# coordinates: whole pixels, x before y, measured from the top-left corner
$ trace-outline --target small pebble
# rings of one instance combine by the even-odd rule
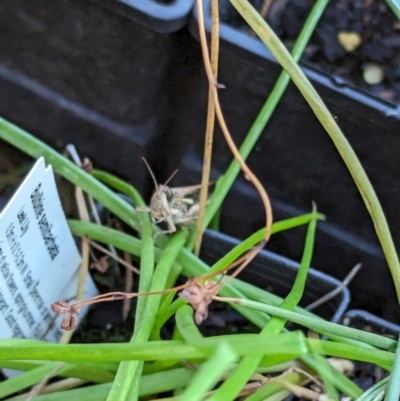
[[[376,64],[372,63],[369,63],[364,66],[363,75],[363,77],[366,83],[370,84],[368,85],[373,85],[381,83],[384,79],[385,77],[385,73],[382,67]]]
[[[362,42],[362,39],[360,34],[356,32],[346,31],[340,31],[337,36],[338,41],[347,52],[354,52],[359,46]]]

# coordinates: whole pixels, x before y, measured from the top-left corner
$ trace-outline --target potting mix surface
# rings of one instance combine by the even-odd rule
[[[325,73],[341,78],[348,84],[389,102],[399,104],[400,100],[400,22],[384,0],[331,0],[328,5],[306,49],[301,61],[305,64]],[[253,5],[264,17],[274,31],[289,48],[293,45],[301,30],[315,2],[314,0],[252,0]],[[224,21],[236,27],[248,28],[235,10],[231,6],[229,10],[223,17]]]

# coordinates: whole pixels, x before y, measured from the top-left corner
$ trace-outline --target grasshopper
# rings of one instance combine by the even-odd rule
[[[170,188],[167,185],[178,171],[176,169],[173,173],[163,185],[158,185],[154,175],[146,160],[143,158],[155,185],[155,191],[151,198],[149,207],[138,207],[137,211],[149,212],[153,223],[156,224],[164,222],[168,225],[168,230],[157,232],[154,236],[154,238],[161,234],[169,234],[173,233],[177,230],[176,225],[185,228],[198,218],[199,208],[198,200],[200,193],[201,185],[197,185],[182,187]]]

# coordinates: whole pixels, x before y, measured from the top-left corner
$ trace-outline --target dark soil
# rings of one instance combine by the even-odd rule
[[[331,0],[324,13],[306,49],[301,61],[305,64],[321,71],[341,78],[349,84],[392,103],[400,104],[400,22],[383,0]],[[267,12],[266,19],[275,32],[285,43],[290,48],[298,36],[315,0],[273,0]],[[339,43],[338,36],[339,32],[350,32],[360,34],[361,43],[354,51],[349,52]],[[381,83],[371,85],[366,83],[363,77],[363,72],[369,63],[375,64],[383,70],[384,78]],[[233,9],[225,14],[226,21],[235,26],[243,26],[243,20]],[[261,11],[266,0],[252,0],[253,5]]]
[[[354,362],[355,366],[355,370],[353,376],[353,380],[364,392],[381,380],[388,376],[388,372],[375,365],[356,361],[358,362]],[[385,336],[394,339],[398,338],[398,333],[390,328],[385,327],[377,321],[368,321],[361,316],[355,317],[350,317],[350,315],[344,317],[342,323],[343,325],[347,326],[368,332]]]

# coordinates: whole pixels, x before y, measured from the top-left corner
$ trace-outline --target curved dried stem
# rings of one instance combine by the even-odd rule
[[[213,141],[215,122],[215,109],[214,96],[210,86],[208,94],[208,104],[204,154],[201,187],[199,202],[199,211],[196,230],[196,240],[194,252],[197,257],[199,255],[201,246],[202,238],[205,227],[203,227],[204,223],[205,211],[207,203],[210,175],[212,155]],[[214,81],[217,81],[218,67],[219,43],[219,9],[218,0],[211,0],[211,15],[212,19],[211,38],[211,50],[210,61],[212,73]]]
[[[217,118],[226,141],[231,151],[236,159],[239,163],[247,179],[252,182],[259,193],[265,209],[266,219],[266,230],[264,240],[268,241],[271,231],[271,227],[273,219],[271,203],[267,194],[261,183],[244,161],[230,134],[223,115],[220,103],[219,104],[218,89],[219,85],[214,77],[209,55],[208,47],[204,25],[204,20],[203,9],[201,0],[197,0],[196,4],[197,6],[199,29],[199,33],[205,69],[209,83],[210,92],[212,92],[214,101]]]

